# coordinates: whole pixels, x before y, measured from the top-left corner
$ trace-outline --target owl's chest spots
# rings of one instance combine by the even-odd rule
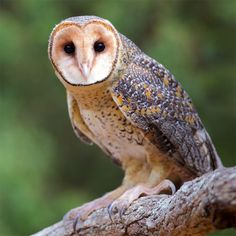
[[[141,130],[133,126],[125,117],[121,112],[116,104],[113,100],[110,94],[107,93],[101,97],[96,96],[92,99],[83,99],[84,102],[78,101],[79,106],[81,115],[85,123],[93,134],[96,139],[96,142],[99,143],[111,152],[114,156],[123,155],[123,154],[132,156],[135,149],[137,156],[137,149],[144,149],[143,148],[144,135]],[[144,155],[142,150],[140,150],[140,154]]]

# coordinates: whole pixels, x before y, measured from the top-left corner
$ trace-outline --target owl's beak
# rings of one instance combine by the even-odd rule
[[[80,71],[82,75],[85,79],[89,79],[88,78],[90,72],[90,69],[88,65],[86,64],[80,64]]]

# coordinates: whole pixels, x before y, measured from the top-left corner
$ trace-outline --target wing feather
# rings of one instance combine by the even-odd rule
[[[112,90],[113,98],[125,116],[134,124],[148,133],[148,139],[162,150],[168,153],[168,156],[178,163],[197,175],[201,175],[214,169],[222,165],[220,160],[210,139],[210,138],[193,106],[192,101],[173,76],[173,75],[160,64],[148,57],[138,57],[133,63],[129,65],[124,74],[123,77],[113,83]]]

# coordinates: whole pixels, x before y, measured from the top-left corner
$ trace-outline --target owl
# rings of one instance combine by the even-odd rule
[[[173,194],[178,187],[185,181],[192,179],[222,166],[214,146],[195,109],[190,98],[176,79],[163,65],[145,54],[129,39],[117,31],[115,27],[107,20],[94,16],[80,16],[66,19],[56,25],[50,36],[48,50],[50,60],[58,78],[66,90],[69,115],[75,134],[85,143],[98,145],[110,158],[124,170],[124,178],[121,186],[100,198],[72,210],[65,216],[64,220],[76,220],[80,218],[85,219],[93,210],[107,206],[111,215],[115,206],[122,212],[133,201],[141,195],[159,194],[163,192]]]

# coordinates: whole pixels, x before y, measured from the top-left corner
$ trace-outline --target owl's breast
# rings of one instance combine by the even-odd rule
[[[122,158],[126,157],[145,158],[144,135],[143,131],[136,127],[131,124],[122,113],[117,105],[113,100],[110,94],[101,98],[97,97],[91,100],[83,99],[84,102],[78,101],[78,103],[80,110],[81,116],[87,126],[94,136],[97,144],[106,148],[112,155],[114,157],[118,159],[122,162]]]

